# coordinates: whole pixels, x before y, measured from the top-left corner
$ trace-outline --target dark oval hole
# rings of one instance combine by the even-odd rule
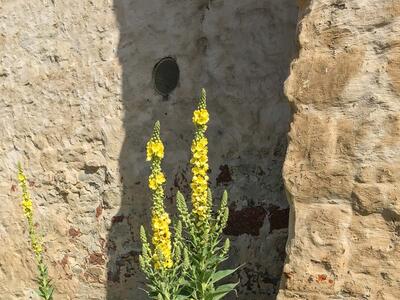
[[[168,96],[177,86],[179,79],[179,68],[175,59],[171,57],[165,57],[158,62],[154,67],[153,73],[153,77],[155,89],[158,93],[164,96]]]

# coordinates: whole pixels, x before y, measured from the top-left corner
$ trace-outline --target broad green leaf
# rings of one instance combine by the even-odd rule
[[[220,286],[213,292],[212,296],[213,296],[212,300],[217,300],[221,299],[230,292],[235,290],[235,288],[238,284],[239,282],[235,283],[233,283],[225,284]]]
[[[235,272],[235,271],[239,269],[237,268],[233,269],[230,269],[218,271],[214,274],[213,274],[212,278],[212,282],[214,283],[226,277]]]

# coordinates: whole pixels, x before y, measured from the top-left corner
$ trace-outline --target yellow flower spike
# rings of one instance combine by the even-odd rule
[[[190,185],[192,189],[192,197],[193,213],[197,219],[201,221],[198,226],[205,227],[201,230],[206,231],[211,209],[207,200],[208,180],[207,172],[209,168],[208,161],[208,141],[205,135],[205,132],[207,128],[206,124],[209,122],[209,114],[206,108],[206,93],[204,89],[202,89],[200,98],[197,110],[194,111],[193,116],[193,121],[196,126],[195,137],[192,143],[191,149],[192,155],[190,162],[192,165],[192,181]]]
[[[161,160],[164,156],[164,146],[161,140],[160,135],[160,125],[159,121],[157,121],[154,126],[153,133],[151,138],[147,144],[146,150],[147,156],[145,160],[150,161],[154,159],[159,159]]]
[[[152,259],[153,265],[155,269],[170,269],[173,265],[172,258],[172,252],[171,233],[169,227],[171,221],[164,208],[164,191],[163,184],[167,181],[161,169],[161,161],[164,156],[164,147],[160,137],[160,124],[157,120],[154,127],[152,136],[146,147],[147,156],[147,160],[151,162],[151,173],[149,177],[149,187],[152,191],[153,206],[152,211],[152,232],[153,230],[152,242],[154,249]]]
[[[19,184],[22,190],[22,207],[23,213],[27,220],[29,236],[31,245],[31,249],[35,257],[36,262],[39,272],[37,280],[39,287],[40,294],[42,298],[52,300],[53,298],[52,296],[54,288],[52,287],[46,266],[43,259],[43,244],[41,240],[37,235],[34,224],[33,219],[33,206],[31,198],[28,189],[27,179],[23,172],[22,165],[18,162],[18,176],[17,176]]]
[[[27,220],[28,224],[28,230],[30,235],[31,243],[31,247],[34,253],[37,260],[40,260],[42,255],[43,249],[40,241],[37,239],[33,222],[33,204],[29,192],[28,193],[27,179],[23,171],[21,164],[18,164],[18,178],[19,184],[22,190],[22,205],[23,213]]]

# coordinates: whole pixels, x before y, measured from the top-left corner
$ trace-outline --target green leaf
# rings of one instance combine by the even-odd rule
[[[51,287],[50,290],[49,295],[49,299],[52,299],[53,294],[54,290],[54,287]]]
[[[214,283],[228,276],[238,270],[238,268],[234,268],[236,269],[230,269],[217,271],[212,277],[212,283]]]
[[[220,257],[217,255],[215,255],[211,257],[207,260],[207,264],[210,266],[215,266],[219,265],[219,264],[227,259],[227,257]]]
[[[212,294],[213,297],[211,298],[214,300],[218,300],[222,298],[230,292],[235,290],[235,288],[238,284],[239,282],[235,283],[231,283],[222,285],[217,288]]]

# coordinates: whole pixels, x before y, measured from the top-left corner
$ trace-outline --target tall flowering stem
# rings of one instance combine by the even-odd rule
[[[153,233],[152,242],[154,248],[153,261],[154,267],[157,269],[167,269],[172,267],[172,259],[171,254],[172,250],[171,241],[171,233],[169,227],[171,221],[164,208],[164,190],[163,185],[166,181],[165,176],[161,168],[161,162],[164,156],[164,146],[160,137],[160,123],[157,121],[154,127],[153,134],[147,145],[147,161],[151,161],[151,173],[149,177],[149,187],[152,192],[153,207],[152,210],[152,229]]]
[[[164,146],[160,137],[160,124],[157,120],[154,127],[152,137],[148,142],[146,147],[147,159],[151,164],[151,173],[148,180],[148,185],[152,193],[152,214],[151,225],[152,231],[151,246],[147,239],[146,232],[142,225],[140,234],[142,242],[142,253],[139,258],[140,265],[147,278],[149,290],[147,292],[151,299],[164,300],[175,299],[180,289],[180,275],[178,271],[181,270],[180,262],[181,260],[181,226],[179,221],[175,229],[175,239],[172,239],[170,227],[171,221],[169,216],[164,207],[164,201],[165,195],[164,190],[164,186],[166,179],[161,167],[161,163],[164,156]]]
[[[206,91],[202,89],[198,105],[193,114],[192,120],[195,126],[194,138],[192,142],[191,149],[192,156],[190,161],[192,170],[191,193],[192,213],[188,216],[187,208],[182,194],[178,192],[177,197],[177,206],[182,222],[186,227],[185,230],[188,241],[185,245],[188,255],[189,267],[187,271],[187,283],[185,288],[186,296],[190,299],[209,300],[220,299],[234,289],[237,283],[230,283],[217,286],[216,282],[235,272],[237,269],[218,270],[220,263],[227,259],[230,243],[227,238],[222,246],[222,242],[221,234],[227,223],[228,215],[227,200],[228,198],[225,190],[222,198],[220,207],[215,215],[212,210],[213,202],[211,191],[208,186],[208,182],[209,178],[208,173],[209,168],[208,159],[208,140],[206,136],[207,126],[210,118],[206,102]]]
[[[195,217],[195,223],[200,230],[207,231],[209,228],[209,223],[211,208],[211,204],[208,200],[208,182],[209,178],[207,174],[209,168],[208,161],[208,140],[205,134],[207,129],[207,124],[209,120],[209,115],[206,104],[206,93],[204,89],[202,89],[199,103],[197,109],[194,111],[192,120],[195,126],[195,132],[191,147],[192,157],[190,161],[192,168],[192,175],[193,173],[191,184],[192,193],[191,197],[193,209],[193,213]]]
[[[43,246],[42,242],[37,233],[35,228],[33,216],[33,204],[28,189],[27,178],[23,171],[22,165],[19,162],[18,167],[18,178],[19,184],[22,190],[22,205],[23,213],[27,221],[28,226],[28,230],[31,246],[39,273],[37,280],[39,285],[38,289],[39,289],[38,293],[40,297],[44,299],[49,300],[53,299],[53,293],[54,289],[49,278],[47,266],[44,262],[43,253]]]

